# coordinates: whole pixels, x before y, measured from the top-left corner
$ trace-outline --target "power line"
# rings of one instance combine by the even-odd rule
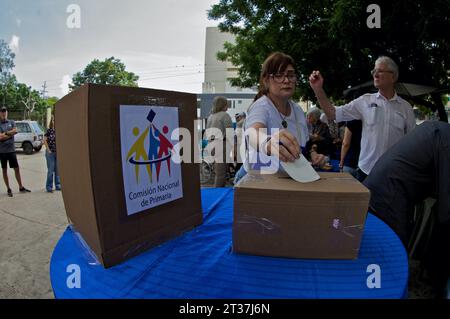
[[[142,77],[142,72],[136,73],[139,77],[139,81],[161,80],[164,79],[175,78],[198,75],[206,73],[205,69],[192,72],[187,69],[194,69],[202,64],[198,64],[190,66],[183,65],[171,67],[163,67],[159,68],[160,70],[169,69],[174,69],[166,72],[162,71],[156,72],[147,72],[152,74],[152,76]],[[231,72],[227,68],[223,68],[223,66],[213,65],[208,67],[208,74],[212,73],[223,72]],[[47,88],[52,91],[57,91],[61,89],[60,85],[56,86],[57,85],[52,85]],[[182,70],[176,70],[176,68],[183,68],[182,72],[183,71],[188,73],[178,73]],[[189,82],[192,83],[202,83],[205,81],[197,81],[195,82]],[[222,82],[229,82],[227,81],[213,81],[217,83]],[[203,65],[206,66],[207,64]]]
[[[216,69],[223,70],[223,66],[218,65],[214,64],[198,64],[186,65],[182,64],[184,65],[166,66],[151,68],[147,68],[143,69],[140,71],[133,70],[129,70],[126,72],[131,72],[137,75],[144,75],[148,73],[155,74],[163,73],[168,72],[175,72],[181,69],[185,70],[192,69],[199,67],[207,68],[215,70]],[[52,79],[48,80],[47,78],[46,83],[53,82],[61,82],[61,79]],[[158,72],[153,72],[156,70]],[[163,71],[166,70],[168,71]]]
[[[140,79],[139,80],[161,79],[176,77],[179,77],[191,75],[203,74],[207,73],[204,71],[200,71],[193,73],[175,74],[171,74],[163,76],[138,78]],[[220,69],[218,70],[208,70],[207,74],[208,73],[227,72],[229,72],[228,70]]]

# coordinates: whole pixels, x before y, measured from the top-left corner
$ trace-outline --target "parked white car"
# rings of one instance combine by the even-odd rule
[[[34,150],[38,152],[41,150],[43,143],[44,135],[44,131],[42,127],[35,121],[23,120],[25,121],[16,121],[17,133],[14,137],[15,141],[15,148],[21,148],[27,154],[32,154]]]

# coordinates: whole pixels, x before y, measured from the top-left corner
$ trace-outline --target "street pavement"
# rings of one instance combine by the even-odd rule
[[[47,193],[45,189],[46,175],[47,171],[44,150],[30,155],[18,152],[18,159],[24,186],[32,191],[31,193],[20,194],[13,170],[8,168],[9,181],[13,192],[13,197],[9,198],[6,193],[6,188],[2,178],[0,178],[0,298],[54,298],[49,277],[49,269],[51,254],[57,242],[67,226],[67,220],[61,192]]]

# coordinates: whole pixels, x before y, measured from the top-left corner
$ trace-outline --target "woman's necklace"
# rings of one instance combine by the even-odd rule
[[[283,117],[282,113],[281,113],[275,105],[273,101],[269,98],[271,101],[273,105],[279,114],[280,117],[282,121],[281,124],[285,130],[288,126],[288,121],[287,123],[286,118],[289,116],[287,115]],[[289,101],[288,103],[287,101],[287,106],[291,107],[290,106]]]
[[[283,116],[282,113],[278,110],[279,109],[275,107],[277,110],[282,121],[281,123],[283,127],[283,128],[287,129],[288,125],[288,121],[287,123],[286,119],[288,116],[289,115]],[[290,106],[289,103],[288,105]]]
[[[282,122],[281,123],[284,129],[285,127],[285,130],[288,126],[288,122],[287,124],[286,117],[288,116],[283,117],[281,113],[281,112],[278,111],[279,114],[281,119],[282,119]]]

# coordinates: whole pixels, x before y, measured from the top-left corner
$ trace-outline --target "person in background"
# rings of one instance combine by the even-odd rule
[[[334,121],[328,121],[328,120],[325,113],[322,113],[320,119],[323,122],[327,124],[329,129],[330,135],[332,139],[331,153],[330,156],[332,159],[336,159],[339,160],[342,146],[342,143],[345,131],[345,122],[337,123]]]
[[[236,113],[235,117],[236,121],[236,125],[234,145],[234,153],[235,171],[239,171],[242,166],[242,162],[239,155],[240,148],[242,144],[242,140],[244,124],[246,116],[246,112],[239,112],[241,113]]]
[[[235,113],[236,124],[236,128],[242,128],[246,118],[246,114],[245,112]]]
[[[226,111],[228,108],[228,103],[227,98],[220,96],[214,98],[211,114],[208,116],[206,130],[213,128],[219,129],[221,133],[221,138],[217,138],[213,135],[208,136],[208,143],[212,143],[214,152],[213,156],[215,160],[214,166],[215,176],[214,187],[224,187],[226,183],[226,175],[227,165],[229,161],[229,154],[227,154],[227,149],[226,128],[232,128],[232,120]]]
[[[10,168],[14,169],[16,179],[19,186],[19,191],[22,193],[26,193],[31,191],[24,187],[22,183],[19,165],[17,159],[15,147],[14,142],[14,137],[17,133],[17,129],[14,120],[8,120],[8,111],[6,107],[2,107],[0,110],[0,159],[2,168],[3,176],[4,181],[7,188],[7,193],[9,197],[13,197],[12,191],[10,187],[9,180],[7,172],[7,165],[9,161]]]
[[[356,178],[356,172],[360,153],[360,149],[362,126],[362,122],[359,120],[347,121],[346,123],[344,135],[340,157],[340,161],[339,166],[341,172],[347,172],[351,174]]]
[[[329,129],[328,124],[320,119],[322,114],[319,108],[313,106],[307,113],[307,119],[310,129],[310,137],[306,147],[307,151],[313,149],[313,146],[316,145],[315,149],[318,153],[323,154],[327,156],[331,155],[332,142],[332,138]]]
[[[56,137],[56,133],[54,123],[54,118],[52,117],[50,121],[49,126],[44,136],[44,144],[46,148],[45,154],[47,165],[47,173],[46,188],[47,192],[52,193],[53,191],[53,183],[57,191],[61,190],[60,178],[58,173],[57,162]]]
[[[392,146],[408,133],[414,129],[415,125],[415,117],[411,105],[396,94],[395,87],[399,74],[397,65],[390,57],[382,56],[375,61],[375,66],[371,73],[373,77],[374,85],[379,91],[373,94],[365,94],[345,105],[340,107],[334,107],[331,103],[323,89],[324,79],[319,71],[313,71],[309,78],[310,84],[322,109],[326,114],[329,121],[337,120],[336,122],[355,120],[362,120],[362,130],[361,151],[358,164],[357,175],[360,182],[364,181],[379,158]]]

